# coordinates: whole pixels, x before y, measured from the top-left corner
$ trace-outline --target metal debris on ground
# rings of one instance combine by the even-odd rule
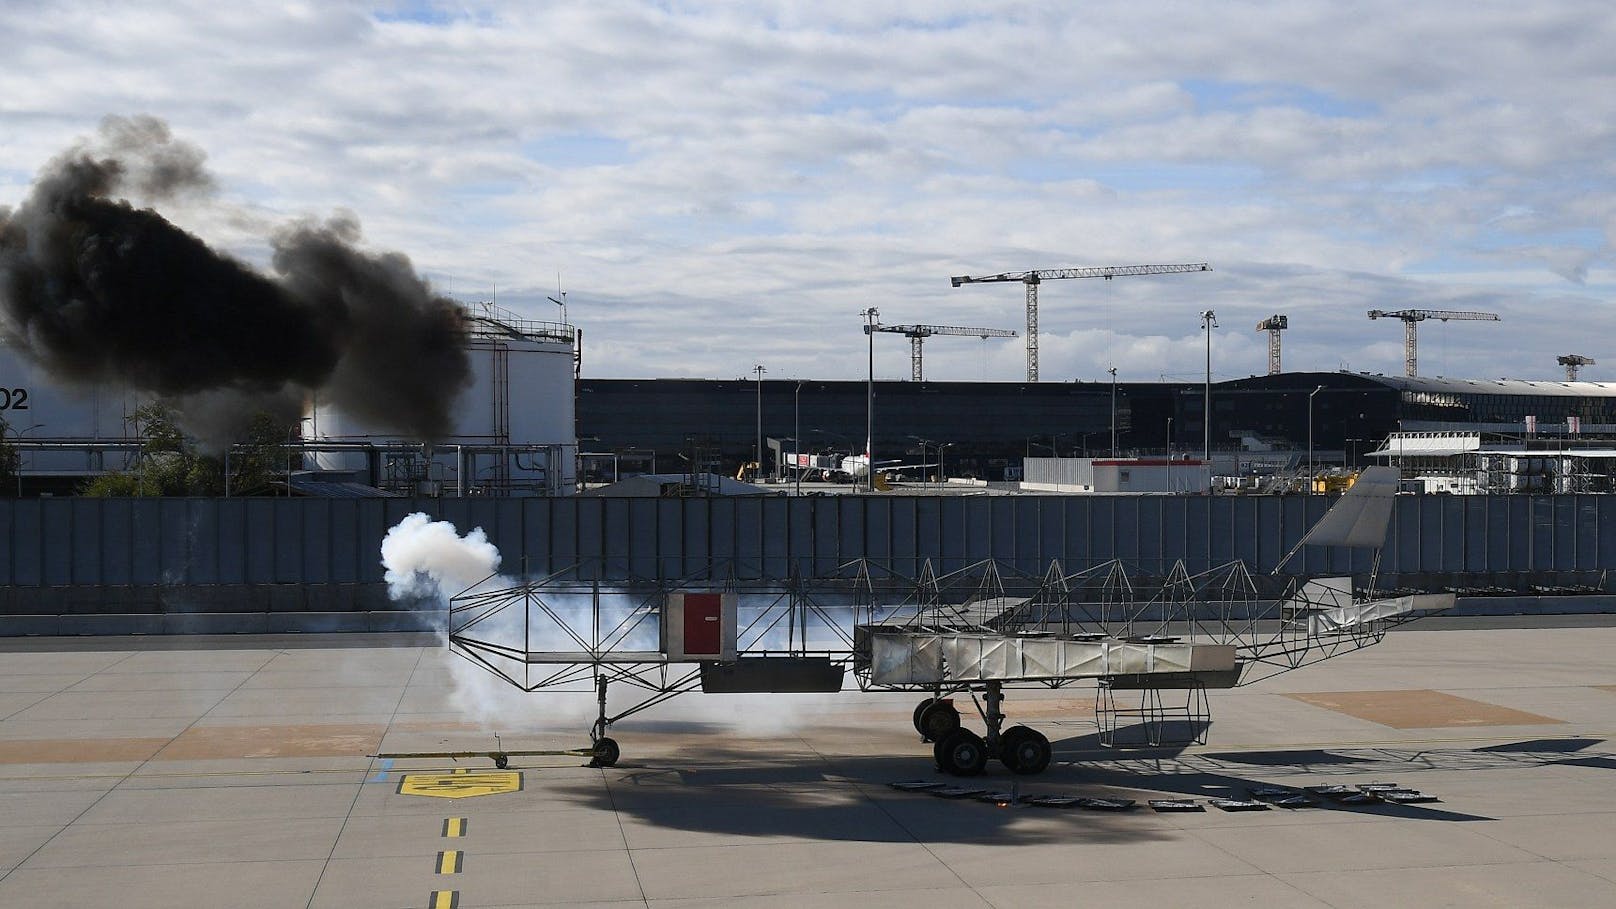
[[[1030,796],[1025,800],[1027,804],[1042,807],[1065,808],[1077,807],[1081,800],[1077,797],[1057,795]]]
[[[1384,801],[1396,804],[1418,804],[1431,803],[1441,801],[1437,797],[1417,790],[1403,789],[1396,790],[1377,790],[1374,794]]]
[[[1260,787],[1247,790],[1253,799],[1265,802],[1276,807],[1292,809],[1317,807],[1318,803],[1304,793],[1293,789],[1274,787]]]
[[[1148,805],[1157,812],[1204,812],[1204,807],[1193,799],[1153,799],[1148,801]]]
[[[1214,806],[1229,812],[1252,811],[1263,811],[1270,810],[1270,806],[1263,801],[1220,798],[1212,798],[1207,801]]]
[[[906,792],[925,792],[937,789],[944,788],[947,784],[940,782],[920,780],[889,782],[889,787],[895,790]]]
[[[1080,807],[1090,810],[1107,811],[1127,811],[1135,807],[1136,802],[1132,799],[1116,799],[1085,797],[1079,797],[1077,802]]]

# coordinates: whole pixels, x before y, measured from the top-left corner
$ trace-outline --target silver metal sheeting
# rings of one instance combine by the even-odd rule
[[[1387,467],[1370,467],[1363,470],[1353,485],[1307,533],[1302,540],[1301,544],[1332,545],[1356,548],[1379,548],[1384,545],[1395,499],[1400,475],[1398,469]]]
[[[947,680],[962,682],[969,681],[1098,678],[1116,675],[1226,671],[1236,668],[1236,651],[1233,645],[1173,643],[1134,643],[1115,640],[1075,641],[1046,638],[1021,638],[981,634],[915,633],[873,634],[871,641],[871,682],[878,685],[931,685]]]
[[[1452,609],[1456,595],[1450,594],[1424,594],[1346,604],[1322,609],[1307,615],[1307,628],[1310,635],[1319,636],[1349,632],[1368,624],[1417,611]]]

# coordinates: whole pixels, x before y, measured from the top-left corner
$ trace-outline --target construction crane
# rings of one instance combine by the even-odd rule
[[[1016,332],[1009,330],[986,328],[934,325],[875,325],[866,327],[866,332],[873,331],[903,334],[911,340],[912,381],[922,381],[923,372],[922,359],[922,349],[924,338],[935,335],[962,336],[974,336],[985,339],[992,337],[1016,337]]]
[[[1585,356],[1574,354],[1570,354],[1557,357],[1558,364],[1566,368],[1566,381],[1577,381],[1580,367],[1587,365],[1597,365],[1595,360]]]
[[[1268,375],[1277,375],[1282,371],[1281,360],[1281,331],[1288,329],[1288,316],[1280,314],[1275,314],[1257,324],[1255,330],[1268,332]]]
[[[1022,282],[1026,288],[1026,324],[1027,381],[1038,382],[1038,286],[1044,280],[1071,278],[1112,278],[1122,276],[1137,276],[1207,271],[1211,270],[1207,263],[1172,265],[1137,265],[1049,269],[981,276],[963,276],[951,277],[951,285],[956,288],[964,284],[1006,282]]]
[[[1414,378],[1417,374],[1417,323],[1427,319],[1435,319],[1443,321],[1457,320],[1500,321],[1500,317],[1494,313],[1465,311],[1427,310],[1408,310],[1392,311],[1370,310],[1368,314],[1369,319],[1396,318],[1405,322],[1405,376]]]

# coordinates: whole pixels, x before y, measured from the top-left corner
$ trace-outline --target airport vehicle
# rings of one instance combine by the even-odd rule
[[[1039,774],[1054,757],[1048,737],[1027,725],[1006,726],[1006,690],[1094,683],[1101,744],[1162,744],[1177,734],[1203,741],[1210,718],[1206,690],[1241,685],[1373,644],[1394,624],[1453,606],[1452,594],[1376,596],[1373,570],[1360,592],[1351,577],[1309,578],[1254,574],[1239,560],[1193,576],[1179,562],[1162,573],[1141,572],[1116,560],[1070,572],[1056,561],[1036,576],[991,559],[941,574],[928,562],[908,574],[873,559],[857,559],[826,570],[793,572],[790,582],[755,581],[747,566],[718,563],[679,577],[602,581],[599,566],[576,565],[527,582],[480,585],[451,600],[449,649],[528,692],[593,685],[598,705],[589,748],[596,765],[613,765],[621,750],[608,733],[614,723],[687,693],[834,692],[845,687],[922,693],[912,721],[942,770],[965,776],[980,774],[991,759],[1020,774]],[[1379,549],[1385,538],[1398,479],[1395,469],[1368,468],[1277,566],[1308,545]],[[608,690],[614,686],[636,689],[640,698],[619,713],[608,712]],[[963,696],[973,704],[985,731],[966,729],[955,701]]]

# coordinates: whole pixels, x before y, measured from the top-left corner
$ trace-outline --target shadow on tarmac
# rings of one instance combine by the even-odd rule
[[[922,755],[826,756],[805,748],[794,753],[738,741],[731,745],[702,744],[668,760],[620,763],[605,787],[577,787],[576,797],[603,810],[618,811],[655,827],[729,836],[865,842],[911,842],[1014,845],[1090,842],[1129,843],[1172,838],[1175,829],[1144,821],[1154,813],[1143,803],[1150,798],[1247,798],[1264,787],[1297,788],[1295,773],[1321,772],[1320,782],[1354,784],[1380,781],[1401,766],[1411,771],[1530,764],[1562,764],[1616,769],[1616,759],[1580,753],[1599,741],[1535,740],[1471,749],[1400,751],[1392,749],[1311,749],[1184,754],[1184,747],[1102,749],[1095,733],[1053,742],[1057,759],[1045,773],[1032,777],[1015,776],[994,762],[982,776],[965,779],[945,775]],[[969,799],[952,800],[889,789],[888,782],[918,779],[996,792],[1015,790],[1019,796],[1064,795],[1133,799],[1140,803],[1132,811],[1116,812],[995,805]],[[1451,822],[1492,820],[1436,804],[1346,806],[1320,798],[1316,807],[1293,810],[1349,812],[1383,818]],[[1220,767],[1224,764],[1251,767],[1252,773]],[[1283,769],[1283,782],[1266,778]]]

